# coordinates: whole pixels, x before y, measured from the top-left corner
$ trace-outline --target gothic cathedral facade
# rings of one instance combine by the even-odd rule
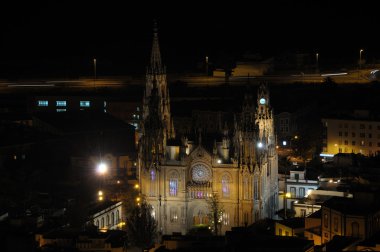
[[[268,91],[265,85],[259,87],[257,100],[255,102],[252,96],[246,94],[242,106],[242,111],[234,116],[233,129],[224,128],[221,133],[219,138],[214,140],[211,149],[202,140],[202,133],[194,140],[184,135],[176,136],[173,121],[170,110],[170,100],[166,77],[166,70],[161,61],[157,29],[155,28],[150,62],[146,74],[146,82],[143,100],[143,115],[140,129],[138,151],[138,174],[141,193],[147,202],[153,206],[153,214],[157,221],[159,231],[163,234],[171,234],[176,231],[185,234],[194,226],[205,225],[209,224],[207,197],[216,192],[224,210],[221,219],[221,233],[229,230],[234,226],[242,226],[251,224],[257,220],[274,217],[278,208],[278,164],[273,117]]]

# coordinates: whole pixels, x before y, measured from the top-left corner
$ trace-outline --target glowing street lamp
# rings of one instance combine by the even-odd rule
[[[102,175],[105,175],[103,174],[107,173],[108,169],[108,166],[104,163],[103,162],[101,163],[97,166],[97,172]]]
[[[262,148],[263,147],[263,143],[262,142],[258,142],[257,146],[258,148]]]
[[[98,200],[101,201],[103,200],[103,191],[99,190],[98,193]]]

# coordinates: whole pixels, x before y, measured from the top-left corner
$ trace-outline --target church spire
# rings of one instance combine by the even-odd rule
[[[159,44],[158,33],[157,23],[155,19],[154,21],[153,28],[153,39],[151,55],[150,63],[148,67],[148,72],[151,74],[164,74],[165,72],[165,70],[163,66],[162,65],[160,50]]]

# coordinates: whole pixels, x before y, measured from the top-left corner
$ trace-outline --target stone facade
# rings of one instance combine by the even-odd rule
[[[176,137],[170,112],[170,103],[167,85],[165,68],[162,64],[158,44],[157,28],[154,32],[152,55],[146,78],[146,85],[143,102],[143,118],[140,129],[138,169],[141,193],[154,210],[153,214],[158,222],[158,227],[162,234],[170,234],[175,231],[184,234],[193,226],[210,225],[208,204],[205,199],[216,193],[224,209],[221,220],[221,233],[230,230],[232,226],[248,225],[260,219],[274,217],[278,207],[278,165],[274,129],[273,114],[269,101],[269,95],[267,87],[263,85],[259,87],[257,102],[248,94],[244,99],[242,111],[234,115],[234,122],[227,123],[211,141],[206,131],[202,131],[202,124],[192,132],[198,132],[196,137],[189,135],[182,134]],[[226,125],[233,125],[230,129]]]

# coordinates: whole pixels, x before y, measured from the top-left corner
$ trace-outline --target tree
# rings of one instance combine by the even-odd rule
[[[153,207],[144,200],[141,205],[137,206],[133,209],[131,214],[127,220],[127,224],[128,236],[134,245],[140,247],[146,246],[150,247],[154,242],[156,235],[157,227],[157,223],[152,215]]]
[[[208,205],[209,213],[209,218],[211,221],[211,222],[213,225],[215,235],[218,235],[218,225],[220,225],[222,221],[223,211],[224,213],[223,205],[221,204],[218,196],[217,193],[212,193],[212,194],[210,197],[206,198],[206,201]]]

